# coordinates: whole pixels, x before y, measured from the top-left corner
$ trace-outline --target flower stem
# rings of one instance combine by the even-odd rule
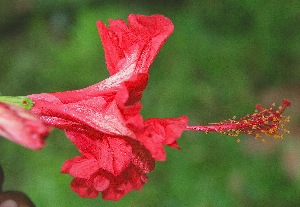
[[[0,102],[2,102],[10,104],[18,105],[26,109],[30,110],[34,104],[34,102],[29,98],[25,96],[0,96]]]

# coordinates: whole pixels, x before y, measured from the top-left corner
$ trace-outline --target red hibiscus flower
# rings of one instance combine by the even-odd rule
[[[71,184],[72,189],[83,197],[96,197],[100,191],[104,199],[117,200],[132,190],[139,190],[147,180],[147,173],[154,169],[155,160],[164,161],[166,157],[163,145],[178,148],[176,141],[187,126],[187,117],[160,119],[155,118],[144,120],[140,113],[142,92],[147,85],[149,68],[160,48],[173,30],[173,23],[165,17],[160,15],[147,16],[137,15],[129,15],[128,20],[128,26],[123,20],[110,20],[110,26],[106,27],[100,20],[97,24],[105,53],[106,63],[111,76],[101,82],[83,89],[71,91],[53,93],[35,94],[27,96],[35,102],[31,111],[39,115],[43,121],[49,125],[65,130],[67,137],[75,144],[82,155],[66,161],[62,168],[62,173],[68,173],[75,177]]]
[[[140,113],[142,93],[147,85],[149,68],[160,48],[173,30],[173,23],[165,17],[160,15],[147,16],[137,15],[129,15],[128,20],[128,26],[123,20],[110,20],[110,24],[107,28],[100,20],[97,24],[104,49],[107,67],[111,76],[103,81],[83,89],[71,91],[51,93],[35,94],[27,96],[35,102],[30,112],[37,113],[46,124],[65,130],[67,136],[77,147],[81,155],[65,162],[61,172],[71,174],[74,178],[71,183],[71,188],[82,197],[97,197],[100,191],[104,199],[113,200],[118,200],[131,190],[140,190],[147,181],[147,174],[155,168],[155,161],[164,161],[166,157],[164,146],[179,148],[176,141],[184,130],[193,130],[205,132],[218,132],[232,136],[236,136],[241,133],[252,135],[263,140],[261,134],[274,136],[276,138],[282,137],[281,132],[285,132],[284,123],[290,120],[281,114],[291,104],[284,99],[282,106],[277,109],[273,107],[266,109],[258,105],[256,112],[239,119],[231,119],[208,126],[187,126],[188,122],[187,117],[159,119],[155,118],[144,120]]]
[[[38,116],[25,109],[17,105],[0,102],[0,136],[6,137],[7,139],[30,149],[37,150],[41,149],[44,145],[45,137],[50,133],[50,128],[44,124],[43,120],[40,120]]]

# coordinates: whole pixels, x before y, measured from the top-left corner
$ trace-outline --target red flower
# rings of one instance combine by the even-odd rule
[[[130,15],[128,18],[129,26],[123,20],[110,20],[110,26],[106,27],[100,20],[97,24],[104,48],[107,66],[111,76],[101,82],[83,89],[71,91],[51,93],[35,94],[29,96],[35,103],[31,111],[39,115],[43,121],[49,125],[65,130],[67,136],[76,146],[82,155],[66,161],[62,168],[62,173],[68,173],[74,177],[70,187],[82,197],[96,197],[101,191],[103,199],[118,200],[128,192],[141,189],[147,180],[147,173],[154,169],[155,161],[162,161],[166,160],[165,145],[175,148],[179,148],[176,141],[184,130],[193,130],[207,132],[211,131],[236,136],[240,133],[250,134],[259,139],[259,134],[274,135],[276,139],[281,136],[280,131],[285,131],[283,126],[289,119],[282,116],[283,110],[291,104],[285,100],[279,109],[265,109],[260,106],[257,107],[257,111],[238,120],[232,119],[208,126],[187,126],[188,122],[187,117],[159,119],[155,118],[144,120],[140,113],[142,93],[147,85],[149,68],[160,48],[173,30],[173,23],[165,17],[160,15],[147,16],[137,15]]]
[[[153,118],[144,121],[140,113],[142,92],[147,85],[149,67],[166,39],[173,32],[173,23],[165,17],[160,15],[147,16],[137,15],[130,15],[128,18],[129,26],[123,20],[111,20],[108,29],[100,20],[97,24],[104,48],[107,66],[111,76],[103,81],[89,87],[78,90],[53,93],[35,94],[29,96],[35,103],[31,111],[39,115],[43,121],[50,125],[65,130],[67,137],[75,144],[82,155],[69,160],[62,166],[62,173],[68,173],[75,177],[71,184],[72,189],[83,197],[96,197],[100,191],[104,199],[118,200],[125,194],[133,190],[139,190],[147,180],[146,174],[154,169],[155,160],[166,160],[164,145],[178,148],[176,141],[186,128],[188,122],[186,117],[162,119]]]
[[[6,137],[7,139],[30,149],[37,150],[41,149],[44,145],[45,138],[48,134],[50,132],[50,128],[43,123],[36,115],[25,109],[19,106],[13,104],[9,104],[0,102],[0,136]]]

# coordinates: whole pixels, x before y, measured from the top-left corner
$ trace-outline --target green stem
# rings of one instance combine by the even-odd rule
[[[18,105],[26,109],[30,110],[34,104],[34,102],[29,98],[25,96],[0,96],[0,102],[4,102],[5,103]]]

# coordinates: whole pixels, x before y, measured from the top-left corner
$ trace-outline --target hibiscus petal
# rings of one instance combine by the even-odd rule
[[[104,135],[103,133],[100,133],[94,130],[87,130],[77,129],[77,131],[70,129],[71,130],[66,130],[66,135],[76,146],[80,152],[82,154],[88,158],[94,158],[96,159],[98,155],[98,151],[97,142],[103,139]]]
[[[165,131],[163,127],[161,125],[157,124],[154,125],[150,124],[152,125],[147,125],[146,124],[145,129],[142,135],[138,137],[139,140],[151,154],[152,156],[155,160],[164,161],[166,158],[166,154],[164,148]]]
[[[92,106],[85,102],[85,103],[80,102],[75,104],[71,104],[65,105],[64,109],[70,116],[74,116],[79,121],[91,127],[96,130],[98,130],[104,133],[115,135],[129,136],[134,137],[134,134],[127,128],[121,113],[114,100],[110,104],[101,110]],[[91,101],[93,100],[88,100]]]
[[[100,168],[107,171],[111,173],[115,176],[119,175],[121,172],[125,170],[130,163],[131,162],[132,152],[131,146],[126,143],[127,142],[122,139],[118,138],[106,138],[108,139],[104,139],[100,142],[98,142],[98,147],[99,151],[98,160]]]
[[[164,144],[170,146],[174,145],[176,141],[181,135],[184,130],[186,130],[186,128],[188,124],[188,119],[186,116],[182,116],[182,117],[175,119],[177,118],[168,118],[157,120],[156,118],[156,121],[159,121],[159,125],[160,124],[164,127],[165,131],[165,135]],[[149,120],[148,120],[149,122],[151,121]]]
[[[94,183],[93,185],[96,190],[100,192],[101,192],[107,189],[110,183],[109,179],[108,179],[105,177],[101,175],[99,175],[94,179]]]
[[[127,106],[132,106],[139,102],[141,99],[143,90],[146,88],[148,81],[149,74],[138,74],[138,75],[131,77],[131,79],[122,83],[116,95],[116,100],[118,104],[119,107],[124,108]]]
[[[140,190],[147,181],[147,176],[143,173],[140,172],[137,168],[132,165],[130,165],[124,172],[117,177],[114,178],[111,182],[109,186],[106,190],[102,192],[102,195],[103,199],[108,200],[117,200],[121,199],[124,195],[133,190]]]
[[[160,48],[165,41],[168,36],[173,32],[174,27],[171,21],[167,18],[161,15],[146,16],[140,15],[135,15],[131,14],[128,18],[129,26],[122,20],[109,20],[110,25],[107,29],[102,21],[98,21],[97,24],[99,32],[103,45],[105,53],[106,63],[109,71],[111,75],[112,75],[118,72],[120,68],[117,67],[121,59],[125,58],[126,55],[131,54],[137,49],[136,46],[138,46],[139,65],[137,67],[140,72],[147,72],[150,66],[158,52]]]
[[[133,130],[143,127],[143,119],[140,113],[140,109],[142,108],[140,101],[142,97],[142,93],[146,86],[148,81],[148,74],[139,74],[135,76],[134,76],[129,80],[131,81],[126,81],[122,84],[121,85],[115,97],[117,104],[120,109],[126,123],[127,127]]]
[[[87,179],[89,179],[91,175],[99,169],[99,167],[96,159],[88,159],[83,156],[83,157],[78,156],[74,158],[69,160],[68,160],[63,164],[61,172],[63,173],[67,173],[75,177]]]
[[[135,141],[131,144],[133,150],[132,155],[132,163],[141,171],[145,173],[147,173],[153,170],[155,166],[155,161],[152,157],[149,151],[142,146],[141,145],[141,144]]]
[[[81,197],[90,198],[94,198],[98,196],[99,192],[92,187],[91,187],[87,185],[87,181],[86,179],[78,178],[74,178],[71,183],[71,186],[72,190],[76,192]]]
[[[178,118],[171,118],[161,119],[153,118],[145,120],[145,128],[142,134],[137,139],[142,142],[145,147],[149,150],[153,158],[157,160],[162,161],[166,159],[166,155],[165,151],[163,147],[165,145],[178,148],[176,141],[180,136],[183,131],[185,130],[188,123],[188,118],[185,116]]]
[[[93,166],[92,169],[101,169],[106,171],[116,176],[118,175],[127,168],[131,161],[132,155],[132,148],[124,138],[120,137],[111,137],[108,135],[98,135],[97,133],[93,133],[89,131],[83,132],[79,132],[77,133],[73,131],[66,131],[67,135],[77,147],[82,154],[87,158],[92,160],[96,159],[98,168]],[[74,160],[79,162],[83,160]],[[92,162],[90,163],[94,165],[96,163]],[[83,171],[85,168],[82,168]],[[73,164],[77,162],[73,162]]]
[[[74,132],[67,132],[69,137],[73,140],[83,154],[84,156],[74,158],[65,162],[61,171],[76,177],[72,184],[72,189],[82,197],[91,197],[96,196],[94,191],[103,191],[104,199],[108,199],[117,200],[127,193],[133,190],[137,190],[141,189],[148,179],[145,173],[147,173],[153,170],[155,165],[155,161],[150,154],[138,141],[128,138],[118,138],[104,137],[92,139],[88,136],[82,136],[82,132],[76,135]],[[80,186],[75,186],[76,182]]]
[[[49,133],[51,129],[41,120],[34,114],[30,111],[16,105],[8,104],[0,102],[0,136],[6,137],[9,140],[28,148],[35,150],[39,150],[44,146],[45,138]]]
[[[50,125],[67,130],[76,127],[76,128],[80,127],[85,129],[90,128],[97,130],[104,133],[134,137],[135,135],[127,128],[121,113],[115,101],[111,102],[107,105],[105,100],[101,97],[95,97],[88,100],[83,100],[78,102],[66,104],[59,104],[59,99],[56,99],[54,104],[43,99],[50,97],[52,99],[53,95],[47,94],[30,95],[29,97],[31,98],[36,102],[33,107],[31,111],[40,115],[43,120]]]

